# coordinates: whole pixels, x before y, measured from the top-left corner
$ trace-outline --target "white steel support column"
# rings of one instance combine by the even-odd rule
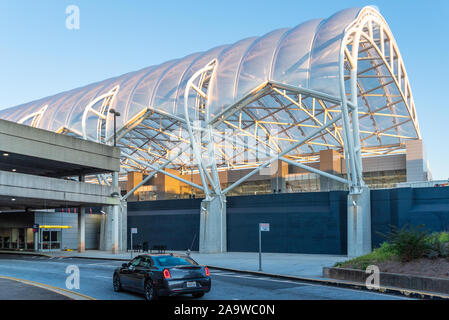
[[[351,193],[348,195],[347,212],[348,223],[347,226],[348,238],[347,253],[348,257],[357,257],[368,253],[372,251],[371,242],[371,217],[370,194],[370,189],[367,187],[362,187],[359,193]]]
[[[207,199],[201,201],[200,225],[199,252],[204,253],[221,253],[227,251],[226,222],[226,197],[217,195]]]
[[[210,123],[211,117],[209,106],[209,96],[213,83],[215,71],[218,61],[212,60],[203,68],[199,70],[191,77],[187,83],[184,95],[184,109],[186,122],[191,144],[200,175],[206,198],[201,202],[199,242],[199,251],[202,253],[219,253],[227,251],[226,242],[226,202],[224,194],[222,192],[215,157],[215,148],[214,143],[213,128]],[[197,94],[196,104],[193,106],[195,117],[193,120],[194,127],[189,116],[189,93],[192,88]],[[204,121],[205,127],[201,128],[201,122],[199,118],[199,110],[202,99],[205,99],[205,116]],[[206,155],[204,156],[201,149],[203,144],[206,146]],[[210,183],[211,189],[209,190],[209,185]]]
[[[361,34],[364,22],[347,30],[340,51],[340,90],[342,102],[342,110],[344,122],[345,156],[348,157],[347,162],[349,186],[349,191],[347,206],[347,253],[349,257],[357,257],[368,253],[372,251],[371,240],[371,218],[370,191],[363,181],[362,154],[360,139],[359,120],[358,97],[357,81],[359,46]],[[345,67],[345,55],[347,60],[347,64],[350,68],[349,73],[349,82],[350,100],[352,105],[351,116],[351,122],[349,122],[344,73]],[[350,43],[351,51],[346,47]]]

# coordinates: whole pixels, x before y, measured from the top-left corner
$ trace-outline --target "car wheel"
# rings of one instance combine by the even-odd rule
[[[195,298],[199,298],[203,297],[205,293],[203,292],[196,292],[198,293],[194,293],[191,295]]]
[[[113,281],[113,287],[115,292],[120,292],[122,289],[120,278],[118,274],[114,274]]]
[[[151,279],[150,279],[146,281],[144,287],[144,291],[145,299],[148,301],[157,299],[156,298],[156,293]]]

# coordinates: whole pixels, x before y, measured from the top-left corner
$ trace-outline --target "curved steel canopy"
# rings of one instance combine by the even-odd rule
[[[420,139],[420,133],[412,94],[404,64],[393,36],[386,22],[374,7],[344,9],[326,19],[310,20],[290,29],[278,29],[260,37],[248,38],[230,45],[225,45],[120,76],[39,100],[0,111],[1,118],[109,144],[112,136],[110,108],[114,108],[123,115],[118,119],[119,144],[123,151],[122,170],[129,171],[161,172],[188,182],[162,169],[171,168],[184,172],[188,170],[199,170],[203,185],[189,184],[205,191],[206,196],[211,193],[225,193],[246,179],[240,180],[222,192],[217,172],[222,169],[253,167],[255,172],[279,159],[320,174],[326,174],[303,164],[317,159],[320,150],[332,148],[344,154],[349,178],[330,176],[355,188],[363,186],[361,156],[390,154],[404,152],[406,139]],[[262,156],[258,153],[260,145],[270,152]]]

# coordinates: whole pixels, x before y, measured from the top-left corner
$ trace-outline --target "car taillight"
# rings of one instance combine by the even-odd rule
[[[205,267],[205,272],[206,276],[210,276],[210,272],[208,268],[209,267]]]
[[[164,269],[163,271],[163,275],[165,279],[167,279],[171,278],[171,275],[168,269]]]

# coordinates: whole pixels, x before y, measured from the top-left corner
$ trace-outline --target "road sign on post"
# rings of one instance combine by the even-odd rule
[[[270,230],[270,224],[268,223],[259,223],[259,271],[262,271],[262,254],[261,235],[262,232],[269,232]]]
[[[131,248],[130,253],[131,251],[131,260],[133,257],[133,234],[137,234],[138,232],[137,228],[131,228],[131,232],[130,236],[131,242]]]

